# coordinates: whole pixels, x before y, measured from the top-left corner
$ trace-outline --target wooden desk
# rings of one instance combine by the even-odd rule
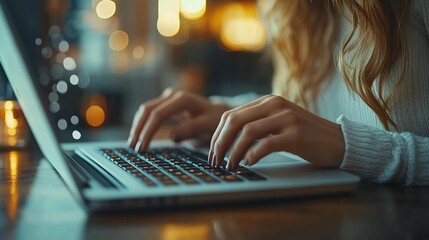
[[[157,212],[143,212],[109,215],[88,215],[78,206],[57,174],[46,160],[42,160],[39,151],[0,152],[0,239],[179,239],[389,239],[429,239],[429,187],[405,187],[362,183],[356,192],[352,194],[273,201],[258,204],[254,203],[230,206],[218,206],[203,208],[170,210]]]

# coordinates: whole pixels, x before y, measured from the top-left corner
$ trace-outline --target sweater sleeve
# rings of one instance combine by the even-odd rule
[[[346,148],[344,157],[340,168],[358,175],[367,180],[378,182],[391,182],[402,183],[408,185],[429,185],[429,137],[420,137],[407,132],[399,133],[386,131],[347,120],[344,116],[340,116],[337,121],[341,126],[345,141]]]

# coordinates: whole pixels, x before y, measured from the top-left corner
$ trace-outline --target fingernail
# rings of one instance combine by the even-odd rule
[[[141,146],[141,141],[137,142],[137,143],[134,149],[136,152],[139,152],[139,150]]]
[[[171,132],[170,135],[170,137],[173,141],[178,142],[179,141],[179,137],[177,133],[175,132]]]
[[[243,163],[245,166],[249,166],[249,163],[247,159],[245,159],[244,158]]]
[[[211,161],[211,160],[213,153],[211,149],[210,148],[208,157],[207,162],[210,163]]]
[[[220,160],[217,164],[216,162],[216,167],[220,167],[223,162],[223,160]]]
[[[216,161],[217,163],[217,158],[215,154],[214,154],[213,158],[210,164],[212,167],[215,167]]]

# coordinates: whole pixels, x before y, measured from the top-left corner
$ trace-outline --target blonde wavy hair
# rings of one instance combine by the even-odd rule
[[[397,126],[389,115],[389,104],[398,90],[407,70],[407,61],[401,61],[402,72],[391,90],[385,91],[386,82],[392,81],[391,71],[401,58],[408,56],[406,33],[406,24],[409,6],[409,0],[276,0],[273,5],[261,13],[271,44],[275,72],[273,82],[273,93],[284,97],[304,107],[308,107],[308,101],[315,99],[321,86],[330,76],[335,65],[334,50],[338,40],[340,14],[351,23],[351,30],[342,45],[338,57],[338,67],[348,87],[360,97],[376,114],[386,129]]]

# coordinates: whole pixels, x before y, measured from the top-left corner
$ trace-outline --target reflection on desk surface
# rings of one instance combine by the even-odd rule
[[[281,239],[285,238],[300,239],[403,239],[429,239],[429,187],[406,187],[366,183],[362,183],[355,193],[250,203],[245,203],[230,205],[219,205],[200,208],[173,209],[158,211],[139,211],[111,214],[88,214],[77,204],[56,172],[46,160],[40,160],[40,154],[36,151],[12,151],[0,153],[0,214],[0,231],[5,239],[84,239],[228,239]]]

